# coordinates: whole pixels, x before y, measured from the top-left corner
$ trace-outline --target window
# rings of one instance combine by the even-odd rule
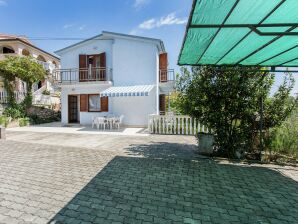
[[[92,94],[94,95],[89,95],[88,98],[89,98],[88,103],[89,101],[88,107],[90,112],[99,112],[101,111],[100,104],[101,104],[100,101],[100,95],[98,94]]]

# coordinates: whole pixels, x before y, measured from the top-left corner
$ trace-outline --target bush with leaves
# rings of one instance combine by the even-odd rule
[[[5,116],[10,117],[14,120],[25,116],[25,112],[23,107],[21,106],[23,105],[16,105],[12,107],[9,107],[5,108],[4,112],[3,113]]]
[[[270,137],[269,146],[272,151],[276,153],[284,154],[292,156],[298,158],[298,108],[297,105],[295,110],[288,119],[279,126],[270,130]]]
[[[264,130],[281,124],[289,115],[292,109],[292,105],[285,105],[285,101],[289,98],[289,93],[293,87],[293,80],[290,74],[286,80],[271,100],[270,97],[270,91],[274,81],[274,75],[262,72],[259,67],[223,67],[219,68],[208,66],[201,66],[199,67],[192,67],[190,72],[187,68],[182,68],[182,74],[177,81],[177,89],[180,94],[176,103],[177,110],[194,117],[207,126],[212,129],[215,135],[215,147],[218,154],[232,158],[236,157],[236,152],[240,151],[245,152],[250,151],[255,140],[256,133],[259,127],[259,122],[257,122],[260,112],[260,99],[264,99],[264,114]]]
[[[8,102],[9,106],[13,106],[16,104],[16,100],[14,98],[14,81],[18,78],[23,81],[27,83],[27,87],[26,96],[23,103],[24,103],[25,107],[30,107],[32,104],[32,85],[36,82],[42,80],[46,75],[46,71],[43,66],[34,61],[32,57],[21,57],[9,56],[4,60],[0,62],[0,74],[4,79],[4,83],[8,96]]]

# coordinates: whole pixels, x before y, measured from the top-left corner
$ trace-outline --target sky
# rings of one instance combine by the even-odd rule
[[[182,43],[186,25],[193,0],[0,0],[0,33],[23,35],[27,36],[37,46],[51,53],[55,51],[77,42],[79,40],[49,40],[52,38],[80,38],[85,39],[99,34],[103,31],[108,31],[157,38],[163,40],[169,57],[169,68],[174,68],[176,72],[180,72],[177,63],[178,57]],[[277,74],[273,92],[283,79],[283,75]],[[293,93],[298,91],[298,74],[295,74],[296,80],[296,84]],[[39,38],[50,38],[47,40],[35,40]]]

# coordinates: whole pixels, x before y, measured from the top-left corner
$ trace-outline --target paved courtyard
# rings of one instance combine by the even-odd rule
[[[262,165],[232,164],[225,161],[218,161],[201,158],[196,154],[194,137],[168,136],[112,136],[106,135],[94,136],[56,133],[8,132],[8,140],[0,142],[0,223],[128,223],[237,223],[298,223],[298,169],[294,167],[266,166]]]

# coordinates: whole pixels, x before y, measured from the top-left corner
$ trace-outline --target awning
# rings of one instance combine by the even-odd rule
[[[298,0],[194,0],[192,9],[187,27],[183,44],[178,61],[178,65],[238,65],[272,67],[285,67],[298,66]]]
[[[104,96],[111,97],[121,97],[140,96],[149,96],[149,93],[153,90],[154,86],[155,85],[139,85],[135,86],[121,86],[111,87],[107,89],[100,93],[100,94],[103,98]]]

